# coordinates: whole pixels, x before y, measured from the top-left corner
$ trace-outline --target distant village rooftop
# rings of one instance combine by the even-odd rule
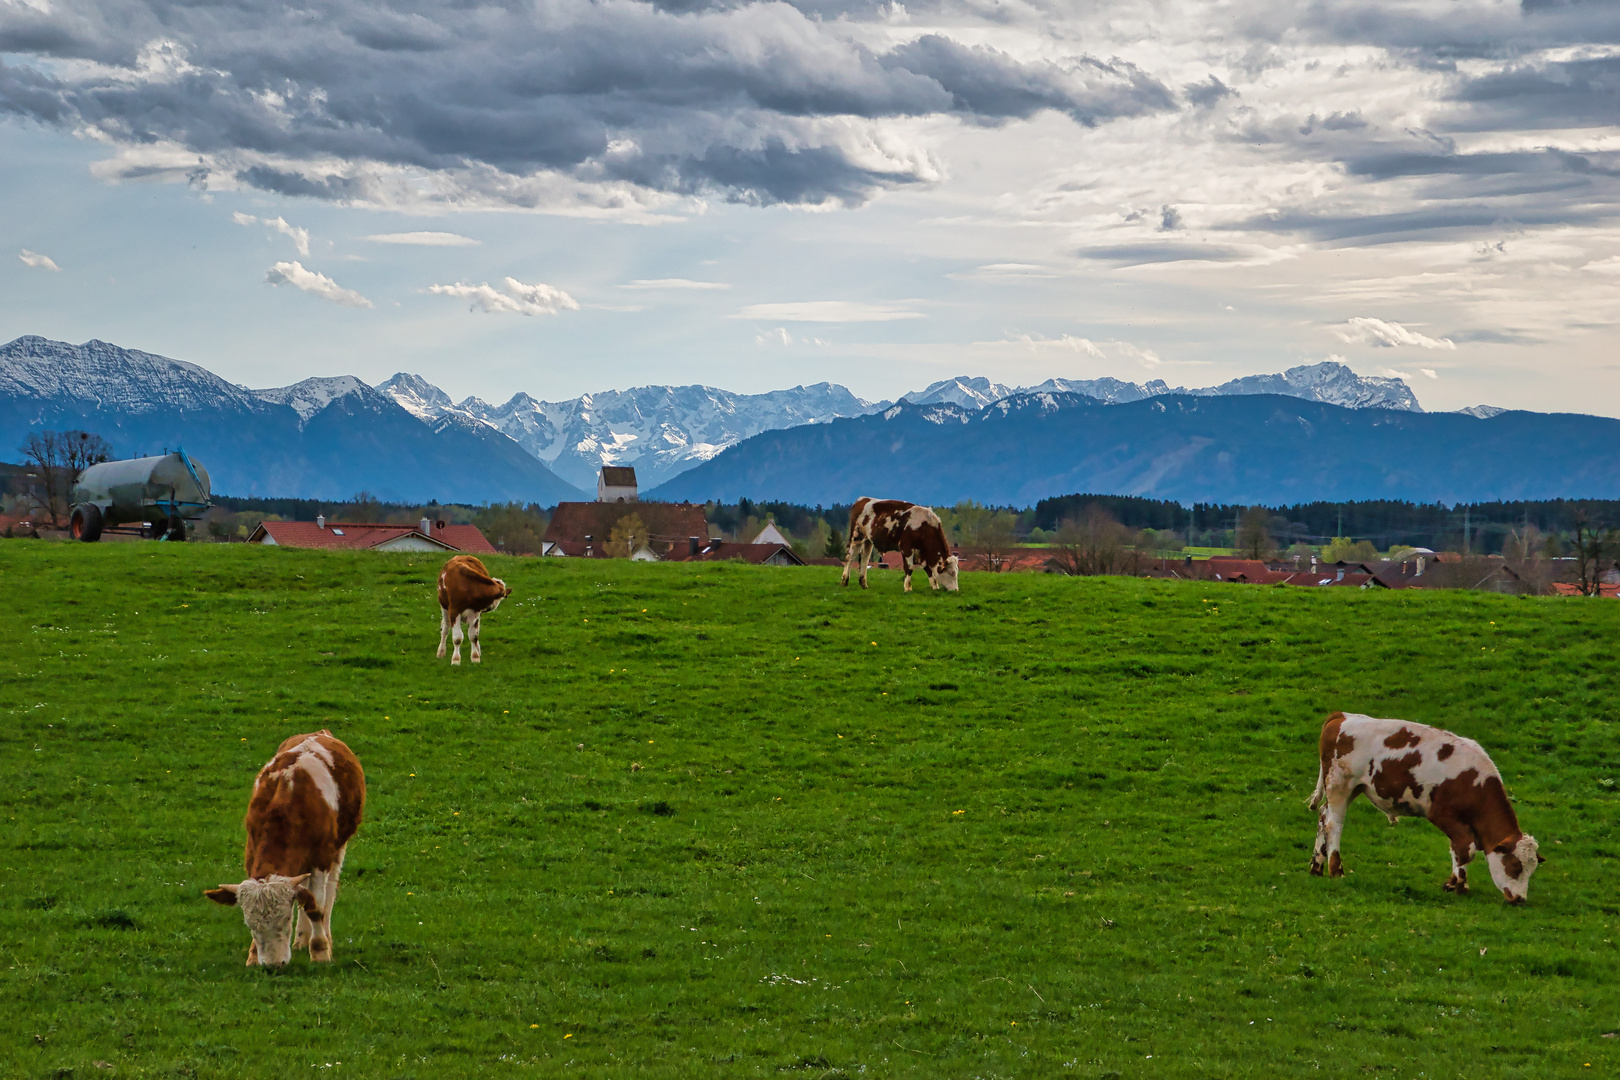
[[[423,518],[415,525],[328,522],[322,515],[313,522],[262,522],[248,538],[248,542],[285,547],[393,551],[443,551],[493,555],[497,551],[476,526],[446,523]]]

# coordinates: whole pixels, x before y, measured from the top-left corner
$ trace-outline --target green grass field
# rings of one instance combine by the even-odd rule
[[[846,1077],[1614,1077],[1620,1065],[1619,901],[1620,709],[1614,677],[1620,603],[969,573],[960,594],[901,593],[896,574],[875,572],[871,591],[838,588],[836,571],[492,558],[515,595],[485,622],[482,666],[437,662],[436,558],[197,545],[0,543],[0,733],[6,837],[0,877],[0,1077]],[[1446,895],[1446,840],[1419,820],[1393,827],[1360,800],[1345,832],[1346,879],[1309,878],[1316,734],[1326,712],[1341,708],[1444,725],[1488,746],[1547,858],[1523,909],[1502,903],[1479,865],[1472,897]],[[241,820],[254,774],[284,736],[325,726],[347,741],[366,766],[370,799],[334,914],[335,963],[249,970],[241,915],[203,900],[202,889],[241,879]]]

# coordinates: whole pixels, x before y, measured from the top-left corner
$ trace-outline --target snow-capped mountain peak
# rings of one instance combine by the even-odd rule
[[[352,395],[368,397],[376,393],[370,385],[353,376],[308,378],[286,387],[262,389],[252,392],[263,401],[290,406],[299,415],[301,423],[305,423],[336,400]]]
[[[448,394],[419,375],[400,372],[388,380],[376,386],[376,390],[391,398],[404,409],[426,422],[434,421],[445,411],[454,407]]]
[[[919,391],[914,391],[901,396],[900,400],[919,405],[947,403],[978,409],[1019,391],[994,382],[984,377],[959,376],[951,379],[940,380]]]

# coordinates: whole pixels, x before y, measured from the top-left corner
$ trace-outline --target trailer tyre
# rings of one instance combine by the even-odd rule
[[[73,538],[85,542],[95,542],[100,539],[104,525],[103,517],[99,507],[92,503],[75,506],[70,517],[70,533]]]

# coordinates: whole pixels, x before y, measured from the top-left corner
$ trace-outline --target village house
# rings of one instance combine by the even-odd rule
[[[414,525],[328,522],[322,515],[313,522],[263,521],[248,538],[247,543],[303,548],[494,554],[496,550],[475,525],[449,523],[424,518]]]
[[[632,503],[638,501],[638,486],[634,467],[604,466],[599,473],[597,496],[597,501],[603,503]]]

